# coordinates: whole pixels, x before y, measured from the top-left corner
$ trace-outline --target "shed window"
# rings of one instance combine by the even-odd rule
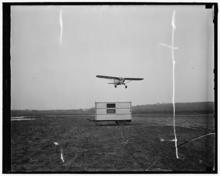
[[[116,113],[115,109],[107,109],[107,114],[115,114]]]
[[[115,114],[116,112],[115,106],[116,107],[115,103],[110,103],[108,104],[107,105],[107,114]]]
[[[115,103],[110,103],[112,104],[107,104],[107,108],[115,108],[116,107]]]

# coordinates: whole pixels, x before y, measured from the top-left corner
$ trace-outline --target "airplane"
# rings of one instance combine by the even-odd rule
[[[107,83],[110,84],[114,84],[114,86],[116,89],[118,85],[124,85],[126,89],[127,87],[127,85],[125,85],[129,82],[132,81],[143,80],[143,78],[128,78],[118,77],[108,76],[100,75],[96,75],[97,78],[112,79],[113,79],[114,82],[112,83]],[[129,81],[126,83],[125,82],[125,81]]]

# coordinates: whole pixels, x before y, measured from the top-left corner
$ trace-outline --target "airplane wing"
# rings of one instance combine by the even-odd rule
[[[143,80],[145,78],[123,78],[126,80],[132,80],[130,81],[137,80]]]
[[[97,78],[101,78],[110,79],[119,79],[119,77],[106,76],[102,75],[96,75]]]

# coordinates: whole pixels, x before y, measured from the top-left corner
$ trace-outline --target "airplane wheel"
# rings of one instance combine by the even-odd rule
[[[127,86],[124,87],[127,88]]]
[[[114,87],[117,88],[116,84]]]

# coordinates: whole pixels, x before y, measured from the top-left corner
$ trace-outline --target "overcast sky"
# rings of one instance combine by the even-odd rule
[[[175,44],[179,49],[175,50],[176,68],[176,102],[214,101],[213,83],[214,47],[214,39],[213,9],[207,9],[203,6],[155,6],[151,5],[133,6],[110,6],[13,6],[11,11],[11,109],[60,109],[89,108],[94,106],[95,101],[132,101],[133,105],[160,103],[172,103],[172,63],[170,50],[159,43],[171,44],[171,19],[173,10],[176,10],[176,19]],[[144,77],[143,81],[130,82],[126,90],[123,85],[116,88],[110,84],[111,80],[96,78],[97,74],[126,77]]]

